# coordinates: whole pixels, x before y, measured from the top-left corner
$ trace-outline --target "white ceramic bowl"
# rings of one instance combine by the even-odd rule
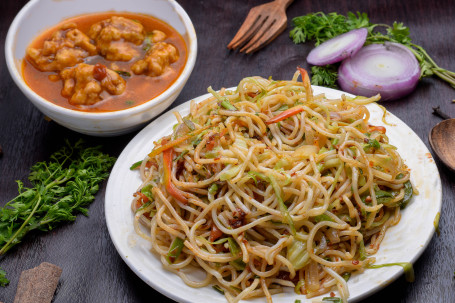
[[[6,62],[10,73],[15,82],[28,99],[43,113],[56,122],[68,128],[81,133],[98,136],[111,136],[126,133],[137,129],[167,108],[177,97],[183,88],[189,77],[195,64],[197,51],[197,42],[195,30],[189,17],[180,5],[174,0],[77,0],[67,1],[42,0],[31,0],[22,9],[15,18],[9,29],[5,45]],[[21,71],[21,64],[26,53],[26,49],[33,39],[45,30],[68,18],[87,13],[106,12],[112,11],[138,13],[150,15],[166,22],[179,32],[186,42],[188,54],[186,65],[177,80],[165,91],[155,98],[140,105],[124,110],[110,112],[94,113],[78,111],[64,108],[56,105],[46,100],[33,91],[24,81]]]

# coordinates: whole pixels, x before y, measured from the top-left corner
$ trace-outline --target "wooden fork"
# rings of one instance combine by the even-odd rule
[[[240,52],[251,53],[256,51],[268,44],[278,36],[286,27],[287,23],[286,10],[293,0],[275,0],[275,1],[254,7],[250,10],[244,22],[232,40],[227,47],[230,49],[236,49],[240,48]]]

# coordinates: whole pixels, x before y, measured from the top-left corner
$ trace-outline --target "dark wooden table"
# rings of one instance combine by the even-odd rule
[[[75,223],[62,226],[47,234],[35,233],[28,236],[24,241],[0,260],[0,267],[7,271],[11,283],[7,288],[0,288],[0,301],[9,303],[13,302],[20,273],[45,261],[60,265],[64,270],[53,302],[167,302],[171,301],[148,286],[130,270],[117,253],[110,239],[104,217],[104,197],[105,183],[103,183],[95,201],[90,207],[90,217],[79,216]],[[306,56],[312,47],[311,43],[294,45],[288,36],[290,27],[270,45],[253,55],[245,55],[227,50],[226,46],[241,24],[250,8],[264,1],[209,1],[179,0],[193,21],[198,37],[198,55],[195,68],[185,88],[172,107],[205,93],[209,85],[215,88],[235,86],[243,77],[255,75],[277,79],[290,79],[297,65],[308,67],[305,61]],[[127,143],[134,137],[135,133],[113,138],[100,138],[84,136],[66,129],[55,123],[46,121],[43,116],[16,87],[8,73],[4,57],[4,43],[7,31],[15,15],[27,1],[23,0],[12,1],[2,0],[0,4],[0,141],[4,154],[0,159],[0,206],[4,204],[17,194],[16,180],[25,180],[32,164],[45,159],[62,144],[66,137],[73,140],[82,137],[92,144],[102,144],[110,154],[118,156]],[[309,0],[296,0],[288,9],[289,20],[293,17],[316,11],[346,13],[350,11],[359,11],[368,13],[372,22],[392,24],[395,20],[403,22],[411,28],[411,35],[414,42],[423,46],[440,65],[451,70],[455,70],[455,6],[452,0],[387,1]],[[415,265],[416,282],[408,283],[402,277],[366,300],[368,302],[455,302],[455,181],[455,174],[437,161],[443,185],[443,203],[440,223],[441,235],[433,237],[428,247]],[[409,96],[397,101],[384,104],[387,108],[410,126],[428,146],[428,132],[440,119],[432,115],[432,107],[439,105],[443,111],[455,118],[455,90],[439,80],[428,78],[420,82],[416,90]]]

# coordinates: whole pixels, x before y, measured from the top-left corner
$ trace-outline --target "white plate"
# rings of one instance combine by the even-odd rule
[[[150,243],[137,236],[133,227],[133,215],[129,206],[134,194],[141,182],[138,172],[128,169],[133,163],[144,158],[153,148],[153,142],[172,132],[172,126],[177,122],[171,111],[178,111],[184,116],[189,113],[189,101],[164,114],[144,128],[125,148],[118,159],[111,173],[107,186],[105,201],[105,215],[111,238],[119,254],[132,270],[144,281],[162,294],[179,302],[226,302],[225,298],[210,287],[197,289],[189,287],[176,275],[164,270],[158,257],[150,251]],[[402,218],[398,225],[389,229],[376,256],[377,264],[397,262],[415,262],[425,249],[434,233],[434,220],[441,207],[442,190],[438,171],[429,151],[417,135],[403,122],[392,114],[387,114],[387,121],[395,126],[384,125],[381,120],[383,112],[375,103],[367,106],[371,114],[370,122],[374,125],[383,125],[387,127],[387,134],[391,143],[397,147],[400,154],[411,171],[411,179],[419,192],[402,213]],[[361,274],[353,275],[348,283],[350,294],[350,302],[358,301],[385,287],[403,273],[402,267],[395,266],[378,269],[370,269]],[[293,303],[297,298],[306,303],[305,296],[295,294],[292,288],[285,293],[273,296],[273,302]],[[343,92],[315,86],[314,94],[325,93],[328,98],[339,98]],[[194,101],[200,101],[208,97],[208,94],[197,98]],[[265,299],[255,299],[248,302],[263,302]]]

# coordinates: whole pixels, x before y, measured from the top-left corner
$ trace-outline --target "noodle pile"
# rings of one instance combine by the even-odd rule
[[[364,105],[376,101],[380,97],[347,99],[344,95],[339,99],[328,100],[324,95],[313,95],[308,77],[302,69],[303,82],[297,81],[298,71],[291,81],[275,81],[257,77],[244,78],[235,91],[222,90],[218,93],[209,88],[213,96],[199,103],[192,102],[189,116],[183,118],[176,112],[177,123],[172,134],[156,142],[154,150],[141,162],[139,169],[143,181],[132,202],[136,232],[149,241],[166,269],[180,276],[185,283],[193,287],[213,286],[224,293],[229,303],[255,297],[265,297],[269,303],[274,295],[291,286],[297,293],[311,298],[337,289],[344,303],[350,295],[346,282],[352,272],[361,272],[375,261],[370,256],[376,253],[388,228],[400,222],[400,210],[412,196],[410,174],[395,147],[389,144],[384,127],[369,125],[369,112]],[[201,281],[194,281],[189,274],[196,267],[203,270],[207,276]],[[141,223],[149,228],[146,234],[140,228]]]

